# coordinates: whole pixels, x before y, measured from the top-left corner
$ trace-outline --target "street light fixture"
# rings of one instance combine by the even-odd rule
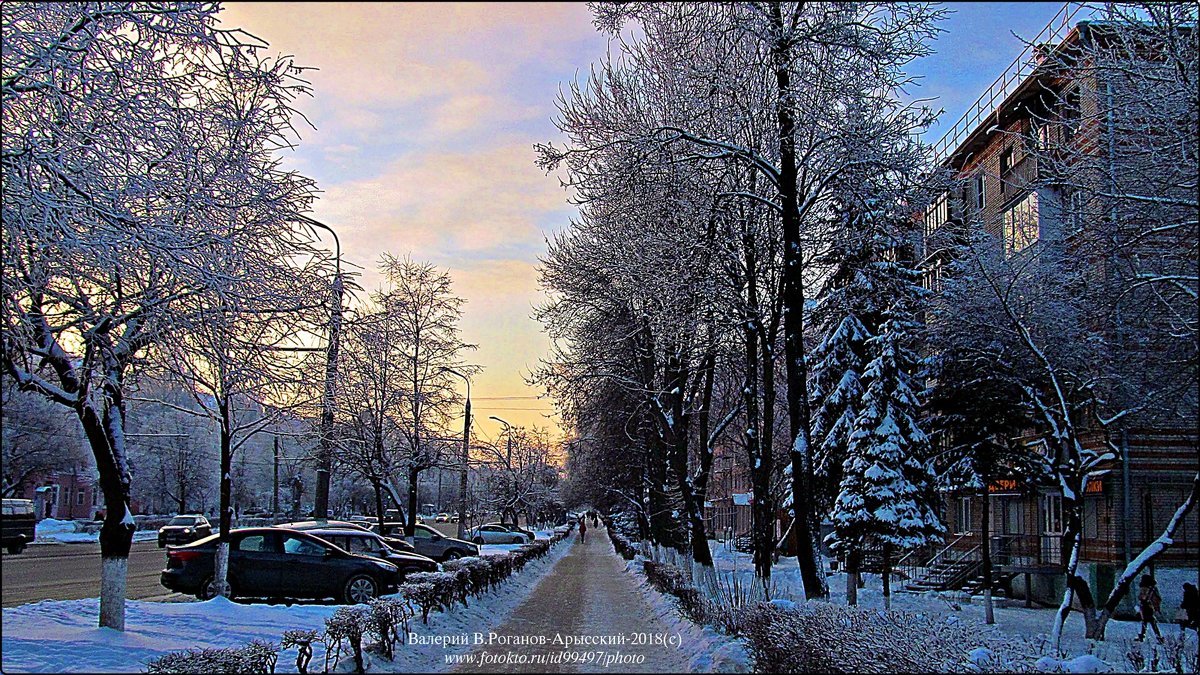
[[[458,539],[464,539],[466,534],[465,525],[467,510],[467,491],[470,433],[471,407],[470,389],[471,385],[469,377],[449,367],[442,367],[439,371],[456,375],[464,379],[467,388],[464,417],[464,426],[460,476],[460,487],[459,514],[457,534]]]
[[[335,242],[336,272],[332,285],[335,303],[331,311],[320,432],[320,448],[318,460],[316,493],[314,499],[314,517],[318,519],[327,519],[332,459],[332,436],[334,417],[334,401],[340,333],[342,321],[343,279],[341,267],[341,254],[340,241],[335,231],[329,226],[305,215],[293,214],[296,220],[309,226],[325,230],[333,236]]]
[[[512,425],[500,418],[495,416],[489,416],[489,418],[503,424],[505,428],[507,440],[507,455],[506,464],[508,469],[511,470],[512,466],[512,432],[511,434]]]

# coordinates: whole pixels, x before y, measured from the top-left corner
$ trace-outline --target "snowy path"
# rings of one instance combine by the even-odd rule
[[[527,598],[494,633],[503,637],[546,636],[546,645],[486,644],[473,652],[474,663],[461,663],[453,672],[687,672],[688,660],[678,646],[632,643],[638,641],[637,635],[672,637],[670,628],[660,620],[625,571],[624,561],[615,555],[606,531],[601,528],[589,528],[586,543],[576,539],[571,549],[541,581]],[[591,638],[624,637],[625,645],[575,645],[568,647],[554,641],[555,635]],[[479,663],[485,656],[499,660]],[[618,653],[619,661],[609,662]]]

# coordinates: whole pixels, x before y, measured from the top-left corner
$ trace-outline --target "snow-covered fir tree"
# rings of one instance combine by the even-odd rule
[[[849,436],[859,412],[864,389],[862,375],[871,358],[866,343],[878,330],[882,289],[870,264],[879,258],[880,238],[876,236],[878,211],[841,204],[834,211],[835,236],[833,245],[816,262],[830,266],[831,271],[818,297],[814,313],[814,320],[822,339],[814,351],[812,373],[809,383],[809,396],[812,407],[812,437],[815,450],[815,469],[818,506],[823,510],[829,510],[841,479]]]
[[[928,463],[929,441],[919,422],[920,394],[914,375],[919,359],[914,347],[919,326],[912,311],[924,291],[918,284],[919,273],[901,260],[899,240],[892,240],[890,248],[882,250],[879,258],[863,266],[884,283],[877,285],[876,301],[884,305],[877,334],[864,340],[871,359],[861,377],[864,387],[857,414],[845,439],[846,457],[832,515],[835,530],[829,538],[836,551],[846,553],[852,569],[847,592],[853,602],[857,559],[866,545],[878,545],[882,549],[885,601],[890,600],[889,567],[892,552],[919,547],[937,539],[945,531],[934,509],[934,475]]]

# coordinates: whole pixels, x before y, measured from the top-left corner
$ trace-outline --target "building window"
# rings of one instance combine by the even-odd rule
[[[926,212],[925,219],[925,231],[926,237],[930,235],[949,220],[949,193],[945,192],[940,194],[935,198]]]
[[[1023,250],[1038,240],[1039,236],[1037,192],[1031,192],[1004,212],[1003,220],[1003,233],[1006,256],[1010,256]]]
[[[986,199],[985,188],[985,173],[981,170],[975,177],[975,198],[976,208],[982,211],[984,207]]]
[[[969,534],[973,529],[972,525],[973,521],[972,516],[972,498],[969,496],[964,496],[959,499],[957,506],[957,520],[958,530],[955,534]]]
[[[1064,219],[1067,226],[1067,236],[1078,233],[1084,229],[1085,216],[1084,212],[1085,206],[1085,202],[1084,195],[1080,192],[1076,191],[1070,193],[1067,199],[1067,212]]]
[[[1081,120],[1080,100],[1079,89],[1073,89],[1063,95],[1059,116],[1062,121],[1062,133],[1064,141],[1070,141],[1075,135],[1080,118]]]
[[[1003,151],[1000,157],[1000,193],[1005,194],[1007,184],[1011,177],[1013,166],[1013,149],[1011,146]]]
[[[85,503],[85,499],[86,495],[83,489],[78,489],[76,503],[79,506],[83,506]]]
[[[937,293],[941,291],[943,287],[944,265],[943,261],[939,259],[932,261],[926,269],[923,277],[924,287],[930,291]]]
[[[1052,535],[1058,535],[1063,533],[1063,523],[1062,496],[1059,494],[1047,494],[1043,496],[1043,506],[1042,510],[1043,522],[1043,534]]]

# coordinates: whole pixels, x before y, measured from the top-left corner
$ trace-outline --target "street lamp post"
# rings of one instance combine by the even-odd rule
[[[515,494],[516,488],[516,478],[513,474],[512,465],[512,428],[510,424],[501,418],[494,416],[488,417],[504,425],[507,439],[506,448],[506,466],[513,481],[513,489]],[[515,511],[515,505],[513,505],[513,524],[517,525],[517,515]]]
[[[323,229],[333,235],[336,249],[336,271],[332,286],[334,298],[334,305],[331,311],[320,432],[320,447],[318,460],[316,493],[314,499],[314,517],[318,519],[327,519],[332,459],[332,436],[334,417],[334,403],[340,331],[342,322],[343,278],[341,268],[341,256],[340,241],[336,233],[331,227],[307,216],[296,214],[296,219],[312,227]]]
[[[451,368],[443,367],[442,371],[462,377],[466,383],[467,389],[465,405],[463,441],[461,461],[460,480],[459,515],[457,534],[458,539],[465,539],[465,525],[467,510],[467,490],[471,415],[470,380],[467,376]]]
[[[506,450],[507,452],[506,466],[511,472],[512,466],[512,440],[511,425],[504,420],[495,416],[491,416],[488,418],[504,424],[507,440]]]

